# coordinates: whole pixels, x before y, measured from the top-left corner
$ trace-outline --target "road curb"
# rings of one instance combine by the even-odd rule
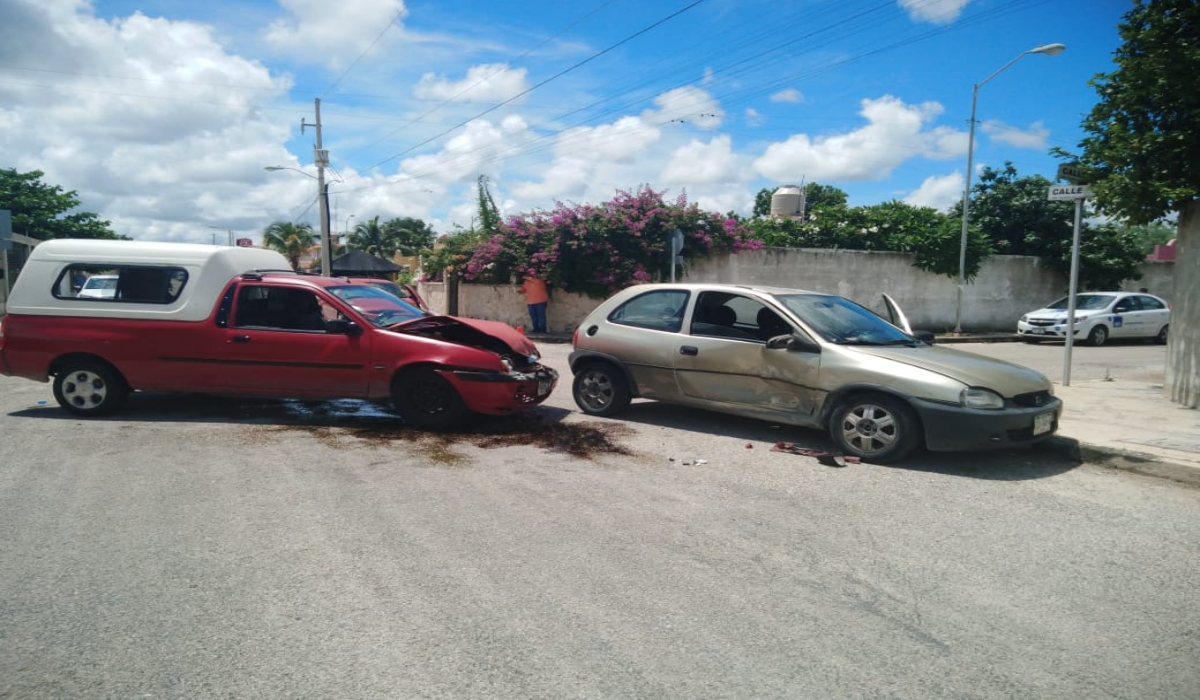
[[[1056,453],[1079,463],[1087,463],[1102,467],[1132,472],[1148,476],[1166,479],[1195,486],[1200,486],[1200,470],[1193,466],[1175,463],[1163,460],[1155,456],[1128,450],[1082,443],[1075,439],[1062,436],[1054,436],[1041,444],[1042,448]]]

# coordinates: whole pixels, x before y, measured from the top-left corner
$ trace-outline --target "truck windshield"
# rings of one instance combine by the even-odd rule
[[[390,293],[369,285],[347,285],[326,288],[329,292],[350,305],[373,325],[381,328],[423,317],[429,314]]]

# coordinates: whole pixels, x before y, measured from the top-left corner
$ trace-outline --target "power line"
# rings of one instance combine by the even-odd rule
[[[443,136],[522,97],[556,79],[606,54],[624,44],[650,31],[701,4],[705,0],[694,0],[694,2],[638,31],[633,34],[573,65],[559,72],[523,91],[464,121],[426,140],[387,158],[364,169],[369,170],[376,168],[385,163],[395,159]]]

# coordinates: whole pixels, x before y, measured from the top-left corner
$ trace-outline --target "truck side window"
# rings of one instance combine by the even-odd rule
[[[66,267],[55,282],[52,291],[55,297],[61,299],[74,299],[91,302],[170,304],[178,299],[188,280],[188,272],[180,267],[137,265],[115,265],[76,263]]]

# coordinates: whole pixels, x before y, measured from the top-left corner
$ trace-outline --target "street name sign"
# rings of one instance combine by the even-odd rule
[[[1076,164],[1060,164],[1057,169],[1056,179],[1063,180],[1073,184],[1086,184],[1085,175],[1083,171]]]
[[[1084,199],[1092,197],[1094,193],[1090,188],[1085,185],[1056,185],[1049,187],[1048,196],[1048,200],[1073,200]]]

